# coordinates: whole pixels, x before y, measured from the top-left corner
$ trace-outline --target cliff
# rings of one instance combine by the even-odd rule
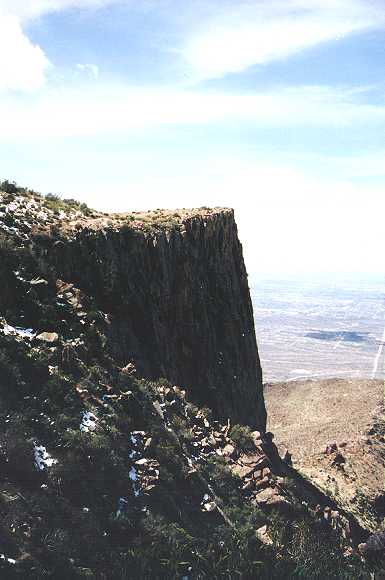
[[[233,211],[228,209],[178,211],[167,218],[166,226],[159,225],[165,218],[165,212],[143,214],[130,222],[123,216],[115,216],[109,226],[99,219],[89,220],[73,235],[69,234],[49,249],[48,257],[61,279],[75,283],[81,290],[95,298],[99,308],[109,316],[108,337],[114,355],[123,365],[132,360],[141,376],[153,379],[163,377],[188,389],[191,397],[197,404],[208,406],[218,417],[265,430],[266,418],[262,389],[262,379],[246,272]]]
[[[246,275],[232,211],[225,209],[107,215],[92,211],[75,201],[42,196],[6,183],[8,191],[0,194],[0,511],[0,576],[5,578],[139,578],[197,579],[231,577],[256,578],[294,578],[300,573],[307,578],[369,578],[371,571],[357,559],[351,547],[368,534],[331,499],[299,475],[278,454],[270,433],[263,432],[265,418],[260,372]],[[263,427],[253,432],[236,421]],[[155,378],[165,373],[173,382]],[[199,408],[191,400],[213,408]],[[323,516],[334,513],[332,521]]]

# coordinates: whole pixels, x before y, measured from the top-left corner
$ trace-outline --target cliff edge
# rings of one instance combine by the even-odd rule
[[[168,211],[160,210],[145,213],[105,214],[88,211],[84,213],[75,208],[54,205],[55,200],[26,195],[14,195],[4,206],[6,234],[20,235],[33,240],[32,252],[56,278],[75,285],[90,298],[105,315],[107,346],[114,358],[122,364],[133,363],[139,375],[151,379],[163,377],[174,383],[188,388],[189,398],[199,405],[209,406],[215,417],[265,430],[266,418],[262,387],[262,376],[255,335],[252,307],[243,257],[233,210],[224,208]],[[12,215],[12,228],[6,224]]]
[[[110,317],[108,335],[114,356],[124,364],[133,361],[140,375],[153,379],[164,377],[176,384],[189,388],[190,397],[198,404],[208,406],[216,416],[261,429],[265,428],[266,416],[262,391],[262,376],[256,342],[252,309],[246,272],[233,211],[228,209],[175,212],[167,227],[159,227],[156,217],[145,227],[138,223],[119,221],[106,228],[94,221],[89,222],[72,237],[68,237],[65,243],[54,244],[50,251],[50,258],[60,278],[71,281],[88,294],[93,294],[101,308]]]

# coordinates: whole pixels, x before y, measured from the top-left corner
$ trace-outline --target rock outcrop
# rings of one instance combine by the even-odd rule
[[[150,378],[164,377],[176,384],[188,387],[192,399],[199,405],[208,405],[216,416],[264,430],[266,418],[262,389],[262,379],[254,328],[253,315],[246,272],[233,211],[228,208],[180,213],[165,227],[158,227],[156,222],[147,228],[120,222],[103,228],[99,220],[90,220],[74,233],[50,246],[46,253],[61,279],[73,282],[86,293],[93,296],[101,310],[107,314],[110,323],[108,333],[114,356],[124,364],[133,361],[140,375]]]

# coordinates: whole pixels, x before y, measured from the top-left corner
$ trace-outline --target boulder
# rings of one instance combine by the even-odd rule
[[[135,460],[135,464],[139,466],[143,466],[147,464],[148,463],[148,459],[144,458],[142,458],[140,459],[136,461]]]
[[[260,505],[270,509],[274,508],[286,511],[290,505],[287,499],[279,494],[276,489],[269,487],[262,490],[253,492],[256,502]]]
[[[247,481],[246,482],[242,487],[243,492],[244,491],[249,491],[256,487],[256,481],[253,479],[251,479]]]
[[[268,476],[266,476],[261,479],[261,480],[256,481],[254,480],[255,489],[258,490],[264,489],[265,488],[269,486],[270,480]]]
[[[37,340],[48,343],[54,343],[58,342],[59,338],[59,335],[55,332],[43,332],[36,336]]]
[[[40,278],[35,278],[30,281],[29,284],[33,286],[48,286],[48,284],[47,280]]]
[[[257,538],[264,544],[267,545],[271,545],[274,543],[273,542],[270,536],[268,535],[267,530],[267,525],[264,525],[256,530],[256,534]]]
[[[332,464],[332,465],[336,466],[340,466],[346,462],[344,461],[346,461],[344,457],[341,453],[337,453],[333,459]]]
[[[203,504],[202,509],[203,511],[210,512],[214,511],[216,508],[217,507],[215,502],[213,500],[212,502],[208,502]]]
[[[256,497],[258,503],[264,504],[269,502],[273,500],[271,499],[276,496],[276,491],[275,489],[270,487],[266,487],[265,489],[259,489],[254,491],[253,493]]]
[[[242,465],[238,463],[233,466],[232,467],[232,471],[241,478],[246,478],[252,476],[253,473],[255,469],[253,465],[253,467]]]
[[[260,431],[256,430],[255,431],[251,431],[253,432],[251,433],[253,437],[255,444],[258,445],[261,443],[262,436]]]
[[[226,444],[222,451],[222,455],[226,457],[231,457],[233,456],[235,451],[235,447],[234,446],[230,444]]]

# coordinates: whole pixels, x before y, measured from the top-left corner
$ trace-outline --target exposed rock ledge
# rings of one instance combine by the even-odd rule
[[[266,415],[262,390],[262,379],[254,328],[253,314],[244,262],[232,209],[202,209],[196,210],[180,210],[173,212],[149,212],[145,214],[114,214],[74,223],[66,222],[61,233],[61,240],[47,245],[46,255],[61,279],[73,282],[88,294],[93,295],[101,308],[110,318],[109,337],[114,354],[124,363],[133,360],[140,374],[151,378],[164,377],[179,385],[189,387],[193,400],[212,409],[215,415],[261,429],[265,428]]]

